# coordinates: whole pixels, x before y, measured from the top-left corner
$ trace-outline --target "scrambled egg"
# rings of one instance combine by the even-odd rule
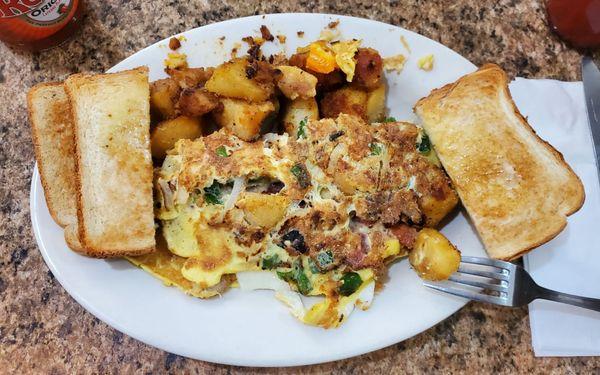
[[[419,130],[409,123],[385,123],[368,125],[356,117],[341,115],[337,120],[329,119],[309,122],[299,137],[270,134],[253,143],[244,142],[223,130],[195,140],[180,140],[168,154],[161,169],[155,174],[156,212],[168,250],[162,249],[155,253],[129,260],[164,281],[202,299],[216,295],[232,285],[235,278],[242,289],[271,289],[276,291],[276,296],[288,306],[293,315],[304,323],[329,328],[341,325],[356,306],[366,310],[372,301],[376,284],[390,262],[408,254],[407,242],[394,229],[401,224],[409,237],[417,231],[401,222],[432,225],[456,205],[457,198],[443,172],[418,151]],[[305,308],[300,296],[321,296],[323,300],[309,308]]]

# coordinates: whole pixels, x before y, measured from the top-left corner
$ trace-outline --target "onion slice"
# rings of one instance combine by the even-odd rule
[[[237,200],[238,197],[244,189],[245,187],[245,179],[242,177],[237,177],[234,179],[234,183],[232,189],[232,190],[227,200],[224,205],[224,210],[227,211],[231,209]]]

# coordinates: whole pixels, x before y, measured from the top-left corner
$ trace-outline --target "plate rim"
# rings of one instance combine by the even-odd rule
[[[320,359],[310,360],[299,360],[273,361],[267,364],[244,360],[239,360],[234,357],[223,357],[210,359],[197,356],[188,351],[175,353],[161,347],[116,321],[100,310],[94,308],[77,290],[72,284],[66,280],[49,255],[44,242],[41,237],[40,221],[38,212],[41,208],[37,204],[38,199],[45,201],[44,192],[39,187],[40,178],[37,161],[33,169],[30,188],[30,214],[32,227],[38,248],[46,264],[59,283],[72,298],[88,312],[111,327],[151,347],[170,353],[183,356],[191,359],[228,365],[260,367],[286,367],[310,365],[337,361],[373,352],[397,343],[402,342],[428,330],[444,321],[464,307],[469,302],[464,300],[457,308],[453,309],[440,320],[432,324],[426,324],[425,329],[418,328],[411,330],[409,334],[399,337],[392,335],[382,339],[376,344],[369,345],[369,350],[359,346],[350,346],[340,354],[333,356],[324,356]],[[349,19],[360,22],[374,23],[386,27],[395,29],[424,38],[440,47],[451,51],[474,68],[477,67],[462,55],[437,41],[405,28],[380,21],[359,17],[325,13],[293,12],[255,15],[236,18],[215,22],[200,26],[171,35],[133,53],[106,70],[106,73],[112,73],[120,70],[136,55],[154,48],[170,39],[195,30],[218,27],[243,20],[258,19],[264,19],[266,23],[268,18],[275,17],[303,16],[336,18],[342,21]]]

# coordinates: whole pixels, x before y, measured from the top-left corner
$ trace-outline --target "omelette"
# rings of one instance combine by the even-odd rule
[[[367,308],[391,261],[407,255],[414,243],[419,228],[434,226],[457,205],[458,198],[443,170],[439,167],[422,131],[414,125],[406,122],[387,122],[368,124],[358,117],[341,114],[338,118],[302,122],[296,134],[268,134],[254,142],[246,142],[223,130],[194,140],[179,140],[155,174],[155,212],[165,244],[155,254],[129,259],[169,285],[174,285],[191,295],[202,298],[214,297],[233,285],[246,289],[275,289],[277,297],[288,305],[293,315],[305,323],[326,328],[337,327],[345,321],[354,307]],[[322,301],[309,308],[304,307],[300,296],[323,296]]]

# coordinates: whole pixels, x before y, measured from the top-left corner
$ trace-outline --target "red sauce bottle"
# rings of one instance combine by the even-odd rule
[[[80,26],[83,9],[82,0],[0,0],[0,40],[17,48],[36,51],[50,48],[59,44],[72,35]]]
[[[591,48],[600,47],[600,0],[548,0],[547,5],[548,20],[552,29],[562,38],[578,48]]]

